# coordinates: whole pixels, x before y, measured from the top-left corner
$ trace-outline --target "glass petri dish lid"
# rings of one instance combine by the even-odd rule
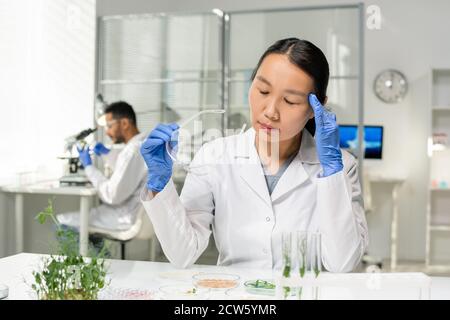
[[[104,289],[99,292],[98,299],[101,300],[155,300],[155,291],[150,289],[130,288],[109,287]]]
[[[255,294],[247,291],[246,288],[240,287],[237,288],[229,289],[225,291],[225,295],[226,299],[231,300],[277,300],[276,296],[275,295]]]
[[[226,290],[234,288],[239,285],[240,276],[235,274],[219,273],[198,273],[193,276],[193,281],[194,285],[198,288],[202,288],[214,290]]]
[[[207,299],[210,290],[202,288],[196,288],[195,286],[187,284],[174,284],[172,285],[164,285],[159,288],[159,297],[164,300],[190,300]]]
[[[275,281],[271,279],[252,279],[254,280],[249,280],[244,283],[244,286],[247,293],[258,295],[275,296],[276,292]]]

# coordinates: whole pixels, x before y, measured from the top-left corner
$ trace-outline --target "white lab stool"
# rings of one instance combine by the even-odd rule
[[[120,242],[121,248],[121,259],[125,260],[125,243],[134,239],[150,240],[150,260],[155,261],[156,257],[156,253],[158,241],[151,222],[147,215],[144,207],[140,206],[137,214],[135,222],[129,229],[125,230],[116,230],[106,229],[95,227],[89,227],[89,233],[100,236],[107,239]]]

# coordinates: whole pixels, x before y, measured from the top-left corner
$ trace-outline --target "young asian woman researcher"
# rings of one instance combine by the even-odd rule
[[[279,268],[281,264],[281,236],[283,232],[300,230],[319,231],[322,235],[322,264],[330,272],[349,272],[358,264],[368,244],[368,233],[355,157],[340,149],[336,116],[324,108],[329,74],[328,62],[321,50],[308,41],[290,38],[275,42],[262,56],[254,72],[248,94],[253,126],[243,134],[221,138],[205,144],[195,156],[179,197],[172,181],[172,160],[167,154],[165,145],[177,128],[178,124],[158,125],[143,143],[141,153],[148,167],[148,179],[141,198],[166,256],[176,267],[186,267],[194,263],[206,248],[212,231],[219,251],[218,265],[261,268]],[[206,171],[196,175],[195,168]]]

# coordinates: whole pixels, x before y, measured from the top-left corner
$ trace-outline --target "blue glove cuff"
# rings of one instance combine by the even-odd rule
[[[80,158],[82,164],[84,168],[85,168],[92,165],[92,161],[90,157],[89,156],[88,154],[87,156],[86,156],[82,158]]]
[[[331,146],[322,147],[322,151],[319,155],[319,160],[323,169],[323,173],[322,177],[326,177],[334,174],[342,170],[343,168],[342,154],[340,148]]]
[[[323,168],[323,173],[322,177],[327,177],[339,172],[343,170],[343,166],[342,162],[332,166],[322,166]]]
[[[161,192],[165,187],[169,181],[170,180],[170,176],[158,174],[153,173],[152,175],[149,171],[148,176],[147,185],[147,189],[152,191],[155,192]]]

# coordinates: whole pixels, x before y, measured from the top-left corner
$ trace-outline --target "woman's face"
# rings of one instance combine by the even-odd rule
[[[280,142],[292,139],[301,132],[309,119],[314,117],[313,111],[309,104],[308,96],[314,89],[313,79],[306,73],[295,65],[291,63],[286,55],[280,54],[269,54],[262,62],[253,81],[249,91],[249,102],[251,109],[252,121],[252,125],[258,136],[263,134],[265,139],[271,141],[272,134],[278,134]]]

